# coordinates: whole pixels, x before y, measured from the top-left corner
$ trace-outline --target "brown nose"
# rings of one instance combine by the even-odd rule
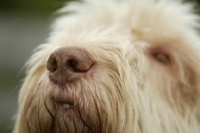
[[[50,70],[50,79],[60,84],[64,84],[67,82],[75,80],[79,78],[89,70],[93,64],[93,62],[89,57],[86,52],[78,48],[72,47],[63,47],[54,51],[50,56],[47,62],[47,68],[49,72]]]

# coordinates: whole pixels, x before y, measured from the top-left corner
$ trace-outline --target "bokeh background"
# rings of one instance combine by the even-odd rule
[[[17,109],[17,97],[18,93],[22,80],[24,76],[24,70],[20,68],[22,68],[24,64],[28,59],[33,52],[34,48],[39,44],[44,43],[49,34],[50,30],[50,25],[52,21],[55,16],[51,14],[70,0],[0,0],[0,133],[11,133],[13,126],[13,117]],[[192,1],[196,3],[196,9],[198,13],[200,10],[199,6],[200,0],[186,0],[188,1]]]
[[[17,97],[18,93],[22,80],[24,76],[24,70],[20,68],[22,68],[24,64],[28,59],[33,52],[34,48],[39,44],[43,43],[49,34],[50,30],[50,25],[55,15],[52,15],[54,11],[61,7],[68,0],[0,0],[0,133],[11,133],[13,126],[13,122],[12,118],[15,113],[17,109]]]

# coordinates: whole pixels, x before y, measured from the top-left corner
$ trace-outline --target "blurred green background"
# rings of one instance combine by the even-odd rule
[[[64,3],[69,0],[0,0],[0,133],[10,133],[13,127],[13,122],[12,118],[17,108],[17,97],[18,93],[22,80],[24,76],[24,70],[20,68],[22,68],[24,64],[28,59],[33,52],[33,49],[39,44],[43,43],[48,36],[50,31],[50,25],[54,16],[50,15],[56,10],[61,7]],[[199,12],[199,6],[200,0],[193,0],[197,6],[196,8]]]
[[[39,44],[43,43],[48,36],[50,31],[50,25],[54,17],[52,13],[63,5],[68,0],[0,0],[0,133],[11,133],[13,126],[13,118],[12,118],[15,113],[17,109],[17,97],[18,93],[22,80],[24,76],[24,70],[20,68],[22,68],[24,64],[28,59],[33,52],[34,48]]]

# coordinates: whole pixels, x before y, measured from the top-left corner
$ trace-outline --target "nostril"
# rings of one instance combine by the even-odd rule
[[[68,62],[69,67],[71,67],[74,71],[75,72],[79,72],[79,70],[77,68],[77,61],[76,61],[72,59],[68,60]]]
[[[89,69],[92,65],[92,61],[90,62],[89,60],[87,64],[85,61],[84,61],[72,59],[68,60],[68,62],[69,67],[71,67],[74,71],[75,72],[86,72],[88,69],[89,71]]]
[[[57,62],[55,58],[50,57],[47,63],[47,70],[49,70],[51,72],[55,72],[57,68]]]

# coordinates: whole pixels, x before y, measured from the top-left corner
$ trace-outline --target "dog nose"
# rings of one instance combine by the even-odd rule
[[[47,69],[50,73],[50,79],[56,82],[57,83],[64,84],[67,82],[75,80],[81,77],[90,69],[93,64],[93,62],[85,51],[79,48],[71,47],[63,47],[55,50],[50,56],[47,62]]]

